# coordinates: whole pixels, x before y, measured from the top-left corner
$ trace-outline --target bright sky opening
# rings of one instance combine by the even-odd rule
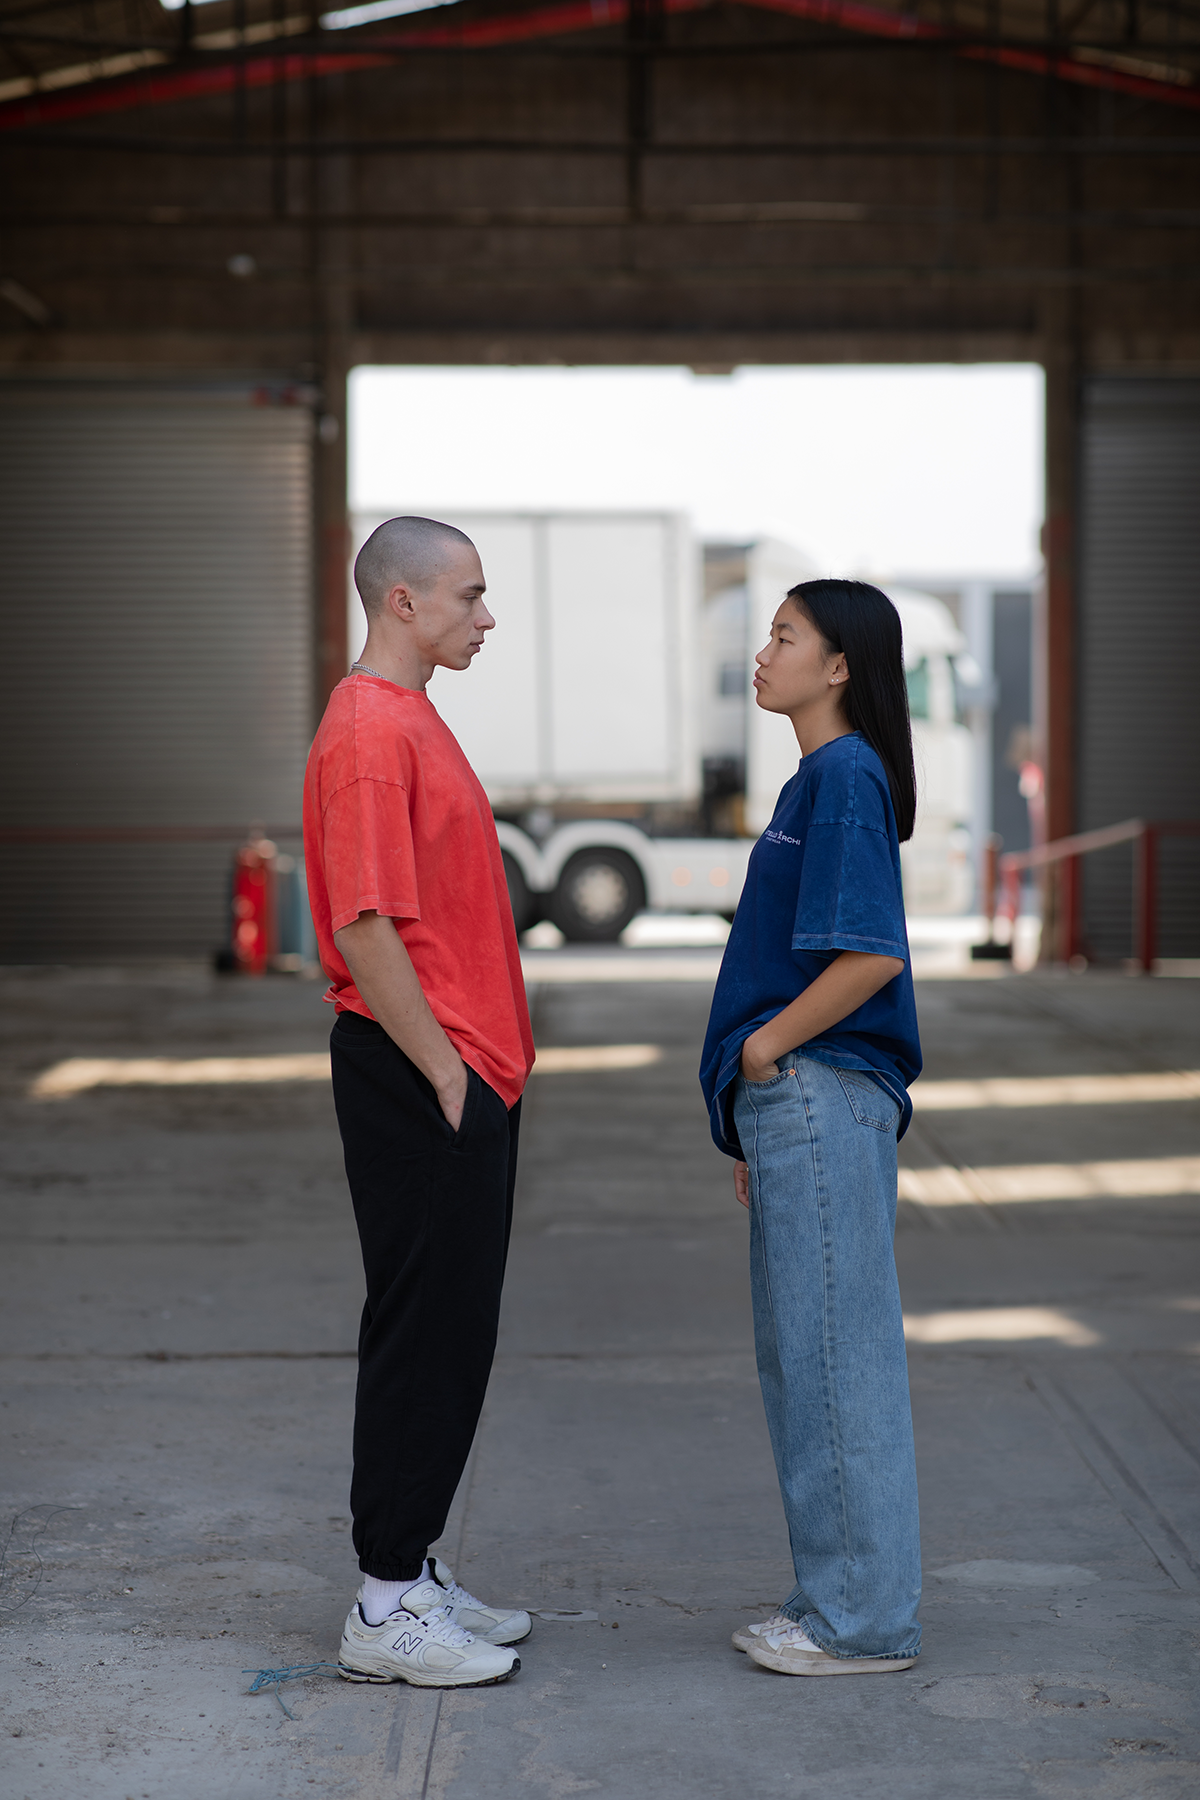
[[[1034,365],[745,368],[726,376],[700,376],[686,368],[359,368],[351,377],[351,498],[355,509],[396,513],[471,510],[666,508],[687,512],[701,537],[746,540],[770,534],[805,550],[825,574],[1026,577],[1036,569],[1042,509],[1043,373]]]

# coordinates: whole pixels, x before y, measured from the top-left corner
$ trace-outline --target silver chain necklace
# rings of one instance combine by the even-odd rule
[[[352,666],[351,672],[359,671],[375,677],[379,679],[388,679],[380,673],[380,672],[361,662],[355,662]]]

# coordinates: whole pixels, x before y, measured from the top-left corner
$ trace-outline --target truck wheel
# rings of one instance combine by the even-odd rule
[[[539,902],[529,888],[519,863],[507,850],[501,850],[509,897],[516,930],[519,935],[538,921],[540,914]]]
[[[583,849],[570,857],[562,871],[548,908],[549,916],[569,942],[614,941],[647,902],[642,874],[631,857],[617,849]]]

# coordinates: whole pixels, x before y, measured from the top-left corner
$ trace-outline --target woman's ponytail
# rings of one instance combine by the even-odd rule
[[[831,652],[845,654],[849,676],[843,702],[846,720],[874,749],[886,771],[900,842],[911,838],[915,819],[916,791],[908,700],[903,661],[901,620],[893,604],[878,588],[864,582],[838,579],[818,579],[796,585],[787,596],[809,619]]]

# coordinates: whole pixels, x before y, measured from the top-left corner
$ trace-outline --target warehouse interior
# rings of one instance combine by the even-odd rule
[[[1049,839],[1136,819],[1183,821],[1200,815],[1189,700],[1197,669],[1195,481],[1200,460],[1200,334],[1196,322],[1197,33],[1184,0],[866,8],[830,0],[704,5],[616,0],[543,8],[475,0],[399,18],[391,6],[294,16],[277,0],[101,0],[87,6],[36,2],[7,10],[0,67],[0,151],[6,171],[0,317],[0,446],[11,593],[5,653],[18,701],[4,721],[14,756],[37,744],[32,778],[6,792],[6,954],[40,959],[65,938],[82,953],[193,952],[210,938],[232,833],[294,825],[294,786],[317,709],[345,668],[346,372],[360,362],[673,364],[1036,360],[1047,378],[1045,569],[1037,697]],[[1081,936],[1093,958],[1128,955],[1131,924],[1129,845],[1086,861]],[[1162,955],[1193,956],[1198,844],[1178,837],[1161,844]],[[34,899],[48,871],[70,865],[105,902],[48,914]],[[45,649],[58,632],[82,652],[70,673]],[[1044,954],[1060,960],[1072,947],[1051,918]]]
[[[382,0],[319,15],[284,0],[5,0],[0,16],[0,551],[7,780],[0,806],[0,1045],[3,1418],[0,1787],[33,1800],[84,1790],[98,1800],[333,1800],[604,1800],[862,1800],[1187,1800],[1200,1780],[1195,1668],[1200,1561],[1196,1244],[1200,1046],[1188,959],[1200,958],[1200,838],[1163,834],[1151,882],[1129,836],[1083,858],[1077,890],[1048,883],[1042,966],[1017,974],[1001,959],[917,983],[927,1069],[902,1153],[898,1239],[925,1519],[927,1649],[916,1669],[880,1682],[784,1682],[728,1649],[729,1632],[777,1604],[788,1553],[756,1386],[742,1216],[708,1135],[694,1070],[720,949],[569,946],[524,954],[540,1067],[530,1083],[502,1342],[479,1441],[441,1549],[473,1588],[538,1613],[519,1677],[485,1693],[349,1688],[327,1677],[355,1580],[346,1506],[360,1274],[329,1087],[320,982],[214,974],[234,851],[253,830],[296,857],[297,793],[308,741],[346,655],[346,376],[361,364],[687,365],[1038,362],[1046,372],[1044,579],[1018,600],[1036,635],[1031,691],[1048,837],[1200,819],[1194,695],[1200,671],[1199,15],[1188,0],[467,0],[417,10]],[[1150,980],[1123,971],[1150,895],[1164,964]]]

